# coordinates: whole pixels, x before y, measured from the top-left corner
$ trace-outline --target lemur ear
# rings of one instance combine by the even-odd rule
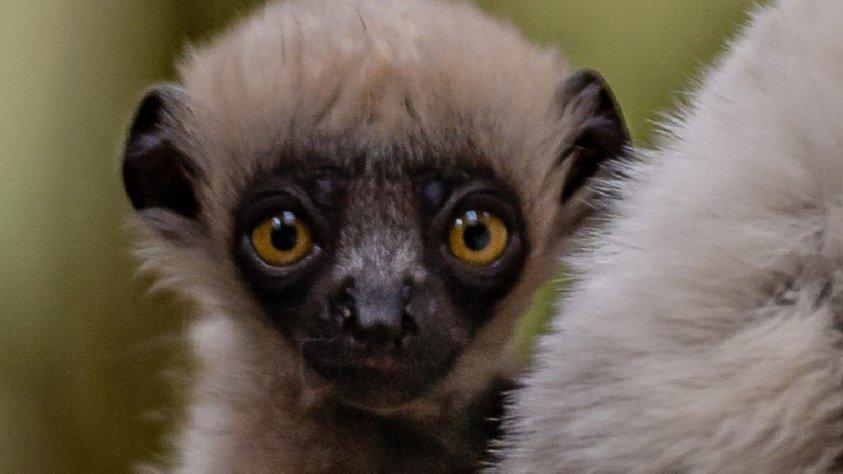
[[[548,193],[548,198],[555,199],[558,209],[552,225],[557,237],[553,242],[567,242],[565,238],[582,227],[581,223],[599,209],[596,188],[588,185],[589,180],[605,172],[607,163],[623,156],[625,147],[630,144],[630,137],[619,108],[608,86],[600,74],[591,70],[581,70],[566,78],[558,87],[554,104],[566,133],[555,164],[545,178],[546,186],[552,186],[555,194]]]
[[[184,92],[175,85],[163,85],[154,88],[146,93],[139,106],[130,129],[125,149],[122,169],[125,189],[132,206],[138,212],[154,208],[159,208],[192,219],[198,215],[199,205],[193,187],[198,172],[194,162],[177,149],[173,139],[179,131],[174,112],[184,104]]]
[[[594,176],[605,161],[619,157],[630,142],[629,133],[620,110],[610,89],[600,74],[592,70],[585,69],[574,73],[561,84],[557,92],[557,100],[562,109],[563,119],[568,119],[573,126],[563,146],[558,162],[567,168],[560,198],[564,201],[571,199],[577,191],[581,189],[588,179]]]

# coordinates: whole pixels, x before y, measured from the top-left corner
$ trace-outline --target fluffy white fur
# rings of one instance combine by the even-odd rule
[[[623,197],[612,205],[616,216],[594,240],[593,250],[573,262],[583,274],[564,303],[551,333],[540,341],[536,370],[515,398],[503,472],[756,472],[821,471],[843,467],[843,308],[843,2],[836,0],[786,0],[756,11],[751,22],[720,63],[707,74],[682,117],[668,124],[663,145],[630,166],[631,180],[617,184]]]

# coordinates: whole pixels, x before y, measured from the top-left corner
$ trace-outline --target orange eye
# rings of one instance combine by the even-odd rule
[[[486,266],[497,260],[506,250],[509,239],[508,229],[501,219],[487,212],[467,211],[455,220],[449,235],[449,245],[451,253],[460,260],[470,265],[477,266]]]
[[[294,264],[311,253],[313,244],[310,228],[291,211],[284,211],[265,220],[253,229],[251,236],[251,242],[258,256],[266,263],[273,266],[285,266]]]

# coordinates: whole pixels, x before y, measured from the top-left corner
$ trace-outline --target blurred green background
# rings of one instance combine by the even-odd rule
[[[145,296],[148,282],[135,278],[122,223],[127,210],[117,170],[123,130],[141,91],[151,83],[172,78],[172,62],[187,42],[199,42],[258,2],[209,0],[0,0],[0,472],[126,472],[133,463],[166,453],[165,432],[181,411],[174,385],[188,368],[179,334],[185,322],[184,310],[165,295]],[[647,144],[660,111],[670,110],[680,91],[721,50],[725,40],[743,20],[752,0],[479,0],[481,6],[516,23],[531,38],[543,44],[557,43],[575,66],[601,70],[617,93],[638,144]]]

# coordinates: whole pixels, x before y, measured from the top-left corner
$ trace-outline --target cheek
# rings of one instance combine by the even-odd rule
[[[285,336],[292,339],[326,337],[331,337],[325,332],[331,327],[326,324],[328,313],[327,309],[326,288],[330,282],[326,281],[330,268],[331,260],[329,255],[321,255],[298,273],[294,273],[278,278],[264,273],[239,252],[235,257],[239,260],[239,275],[263,310],[263,318]]]
[[[298,303],[292,307],[289,302],[281,299],[279,310],[284,313],[289,325],[292,329],[294,338],[301,339],[311,339],[316,338],[327,339],[335,337],[340,333],[340,327],[334,319],[335,313],[331,307],[334,286],[324,273],[307,287],[301,289],[297,299]]]
[[[464,309],[459,306],[442,287],[434,289],[430,299],[431,303],[428,310],[418,323],[420,339],[424,341],[434,341],[432,347],[438,347],[434,344],[443,344],[454,349],[459,350],[469,343],[472,335],[478,325],[472,318],[466,316]]]
[[[304,338],[331,337],[327,332],[330,327],[326,322],[327,311],[321,298],[314,297],[315,289],[311,281],[289,287],[274,287],[268,286],[252,288],[263,310],[264,318],[274,327],[285,336],[295,341]]]

